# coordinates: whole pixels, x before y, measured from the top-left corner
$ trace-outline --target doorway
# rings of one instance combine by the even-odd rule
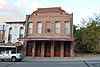
[[[41,41],[36,41],[35,48],[35,56],[37,57],[41,57]]]
[[[27,44],[26,55],[28,56],[32,56],[32,43],[33,45],[32,41],[28,41]]]
[[[50,41],[46,41],[45,44],[45,51],[44,56],[46,57],[50,57],[51,55],[51,42]]]
[[[56,57],[60,57],[60,52],[61,42],[60,41],[56,41],[54,45],[54,56]]]
[[[64,42],[64,57],[70,57],[70,42]]]

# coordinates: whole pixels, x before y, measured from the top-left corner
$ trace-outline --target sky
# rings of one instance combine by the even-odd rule
[[[82,20],[82,18],[87,19],[88,17],[92,17],[94,13],[99,14],[100,12],[100,0],[0,0],[0,22],[15,21],[25,21],[26,14],[27,15],[29,15],[38,8],[43,8],[56,7],[60,7],[68,13],[73,13],[73,24],[77,25],[78,23],[79,25]]]

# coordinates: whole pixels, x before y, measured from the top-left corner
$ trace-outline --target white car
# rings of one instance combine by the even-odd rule
[[[23,54],[21,53],[19,53],[15,51],[11,50],[6,50],[8,51],[4,51],[0,52],[0,60],[2,61],[6,60],[10,60],[14,62],[17,60],[21,61],[23,58]]]

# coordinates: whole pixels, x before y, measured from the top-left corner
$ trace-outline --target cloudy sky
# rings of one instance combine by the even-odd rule
[[[94,12],[95,13],[99,14],[100,12],[100,0],[0,0],[0,22],[11,21],[23,21],[25,20],[25,16],[30,14],[35,10],[38,8],[55,7],[60,7],[66,11],[66,12],[71,13],[73,12],[74,16],[73,23],[75,24],[79,24],[83,17],[85,19],[91,16],[93,16]]]

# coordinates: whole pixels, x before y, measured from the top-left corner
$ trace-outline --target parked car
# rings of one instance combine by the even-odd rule
[[[16,51],[12,50],[7,50],[5,51],[1,51],[0,54],[0,60],[2,61],[6,60],[10,60],[14,62],[18,60],[19,61],[21,61],[23,59],[23,55],[20,51],[20,53]]]

